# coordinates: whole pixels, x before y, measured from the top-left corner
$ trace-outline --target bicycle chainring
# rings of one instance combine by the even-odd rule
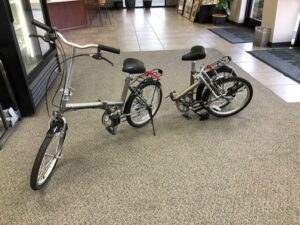
[[[188,93],[184,96],[178,100],[176,101],[176,105],[177,109],[181,112],[185,112],[184,113],[188,111],[190,106],[192,106],[193,102],[194,102],[193,97],[193,93],[191,92],[189,93]]]
[[[120,114],[119,109],[115,108],[107,108],[103,114],[102,119],[102,123],[108,131],[112,134],[116,134],[118,125],[119,125],[121,120],[120,119]]]

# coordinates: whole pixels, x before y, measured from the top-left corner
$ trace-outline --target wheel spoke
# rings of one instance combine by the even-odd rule
[[[238,77],[232,78],[219,80],[217,85],[221,92],[223,92],[222,96],[216,99],[211,92],[207,102],[208,107],[212,113],[218,116],[227,116],[232,115],[238,112],[244,108],[250,101],[252,97],[252,88],[248,82],[241,78],[236,78]]]

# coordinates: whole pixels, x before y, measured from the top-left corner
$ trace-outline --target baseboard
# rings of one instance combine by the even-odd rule
[[[276,43],[268,42],[268,46],[271,47],[293,47],[291,44],[291,42],[280,42]]]
[[[234,25],[239,26],[247,26],[243,23],[239,23],[234,21],[232,21],[228,19],[227,18],[227,22]]]

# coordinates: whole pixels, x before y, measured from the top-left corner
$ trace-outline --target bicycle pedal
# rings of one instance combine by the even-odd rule
[[[184,113],[182,116],[186,118],[188,120],[192,119],[192,117],[188,114],[190,113]]]
[[[198,114],[200,118],[198,119],[201,121],[210,119],[209,118],[209,113],[207,112],[203,112],[205,113]]]
[[[108,126],[109,127],[105,127],[108,132],[113,135],[116,135],[117,131],[117,128],[116,127]]]

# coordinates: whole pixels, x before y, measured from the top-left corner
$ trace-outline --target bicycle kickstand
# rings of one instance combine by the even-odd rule
[[[156,134],[153,120],[153,116],[151,107],[147,104],[147,109],[150,116],[151,123],[153,131],[153,135],[156,136]]]
[[[153,116],[151,107],[149,106],[139,94],[136,95],[140,98],[140,99],[146,106],[146,108],[150,116],[151,123],[153,131],[153,135],[156,136],[156,134],[153,120]]]

